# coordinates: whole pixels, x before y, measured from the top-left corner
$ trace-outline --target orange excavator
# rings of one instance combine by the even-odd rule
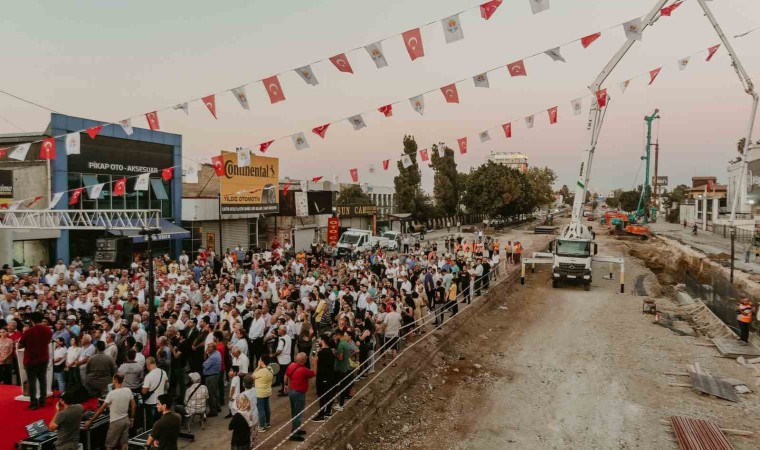
[[[641,240],[649,239],[650,231],[648,227],[644,225],[632,224],[629,216],[625,213],[613,212],[606,212],[604,218],[604,222],[610,230],[610,234],[620,236],[634,237]]]

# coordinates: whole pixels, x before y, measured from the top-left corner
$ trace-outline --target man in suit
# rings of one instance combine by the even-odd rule
[[[196,348],[196,342],[201,334],[197,326],[197,319],[188,319],[185,328],[186,338],[183,344],[184,347],[182,351],[187,357],[188,363],[190,367],[190,372],[196,372],[200,373],[202,369],[203,359],[203,347],[202,347],[205,336],[201,342],[201,348],[199,352]]]

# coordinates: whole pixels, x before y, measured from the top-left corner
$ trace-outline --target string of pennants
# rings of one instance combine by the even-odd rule
[[[0,158],[7,156],[12,159],[24,160],[32,144],[40,143],[39,160],[56,159],[56,139],[65,138],[66,155],[80,154],[81,139],[80,134],[84,131],[93,140],[105,126],[119,125],[127,135],[133,134],[132,119],[125,119],[115,123],[106,123],[60,136],[55,136],[9,148],[0,148]],[[533,54],[505,65],[511,77],[528,77],[525,61],[541,55],[549,56],[553,61],[567,62],[561,53],[561,48],[579,41],[583,48],[587,48],[601,36],[602,32],[596,32],[542,52]],[[447,103],[460,103],[457,84],[470,79],[469,77],[454,82],[439,89],[432,89],[408,99],[413,109],[423,116],[425,108],[425,95],[440,90]],[[345,120],[351,124],[354,130],[359,130],[367,126],[362,116],[373,111],[363,112],[314,127],[311,131],[324,140],[329,126]],[[296,150],[309,149],[309,143],[304,132],[299,132],[266,141],[257,145],[260,152],[265,153],[274,142],[290,138]],[[601,31],[608,31],[622,26],[627,39],[642,40],[642,16],[609,27]],[[412,33],[408,32],[401,33],[413,60],[425,54],[419,38],[419,28]],[[490,88],[488,74],[503,69],[503,64],[470,77],[477,88]],[[501,4],[503,0],[492,0],[480,5],[481,14],[485,20],[489,19]],[[160,130],[158,110],[144,114],[149,129],[153,131]],[[243,85],[230,90],[238,99],[243,109],[250,109]],[[216,120],[217,117],[215,94],[200,98]],[[549,6],[549,0],[529,0],[534,14],[547,10]],[[400,100],[378,107],[377,111],[385,117],[392,117],[394,106],[407,100]],[[275,87],[273,91],[284,100],[284,95],[276,76],[263,80],[264,83]],[[682,0],[661,9],[661,16],[670,16],[673,10],[687,0]],[[189,114],[188,101],[172,108]],[[462,35],[461,27],[457,25],[457,36]],[[342,66],[335,60],[336,67]]]

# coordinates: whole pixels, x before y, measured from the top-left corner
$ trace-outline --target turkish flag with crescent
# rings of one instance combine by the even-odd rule
[[[42,160],[52,160],[56,159],[56,144],[54,138],[46,138],[42,143],[40,149],[39,158]]]
[[[358,169],[356,168],[352,168],[354,169],[350,169],[350,174],[351,178],[354,183],[357,183],[359,179],[358,174]]]
[[[160,130],[158,117],[156,111],[152,112],[150,112],[145,114],[147,122],[148,122],[149,129],[153,131]]]
[[[353,74],[352,68],[345,54],[341,52],[341,54],[328,58],[335,66],[339,71]]]
[[[429,161],[429,157],[428,150],[426,149],[424,149],[419,152],[422,161],[425,162]]]
[[[600,90],[596,92],[596,97],[598,106],[601,107],[605,107],[607,102],[607,89],[606,88]]]
[[[89,135],[91,139],[95,139],[95,137],[99,134],[103,127],[103,125],[97,125],[99,126],[92,127],[87,129],[86,131],[88,135]]]
[[[512,136],[512,131],[511,122],[509,123],[503,124],[502,127],[504,131],[506,138],[511,138]]]
[[[216,113],[215,99],[215,95],[210,95],[202,98],[202,100],[210,112],[214,117],[216,119],[218,119]]]
[[[265,142],[260,144],[260,148],[259,150],[263,153],[265,153],[270,146],[274,141],[272,139],[271,141]]]
[[[460,154],[466,154],[467,152],[467,137],[463,137],[458,139],[457,140],[460,152]]]
[[[78,203],[84,188],[78,188],[73,190],[69,201],[69,205],[75,205]]]
[[[445,86],[440,89],[443,94],[445,98],[447,103],[459,103],[458,90],[457,92],[456,84],[450,84],[452,85]]]
[[[392,115],[392,104],[388,104],[390,105],[381,106],[383,107],[378,108],[378,111],[384,114],[385,117],[391,117]]]
[[[164,181],[168,181],[172,179],[174,173],[174,169],[170,167],[171,168],[166,168],[162,170],[162,178]]]
[[[601,32],[598,32],[581,38],[581,43],[584,49],[588,47],[596,40],[601,36]]]
[[[330,124],[329,123],[321,126],[316,127],[312,129],[313,133],[317,134],[319,136],[324,139],[325,138],[325,134]]]
[[[520,60],[507,65],[507,69],[512,77],[521,76],[527,76],[527,73],[524,64],[523,60]]]
[[[224,167],[224,162],[223,157],[222,155],[218,155],[211,158],[213,167],[215,172],[217,176],[223,176],[225,172]]]
[[[390,160],[389,159],[387,160],[382,160],[383,170],[387,171],[389,168]]]
[[[113,196],[121,196],[125,195],[126,189],[126,177],[115,180],[113,191]]]
[[[280,84],[278,77],[276,75],[262,80],[262,82],[269,96],[271,104],[286,100],[285,96]]]
[[[487,2],[480,5],[481,17],[486,20],[490,19],[490,18],[495,12],[501,4],[503,0],[492,0]]]
[[[708,49],[708,55],[706,59],[707,62],[709,62],[713,57],[717,51],[720,47],[720,44],[713,46]]]
[[[556,106],[549,109],[548,108],[548,112],[550,124],[556,124],[557,122],[558,107]]]
[[[416,28],[402,33],[402,37],[407,50],[411,60],[416,60],[416,59],[424,56],[424,49],[422,41],[420,29]]]

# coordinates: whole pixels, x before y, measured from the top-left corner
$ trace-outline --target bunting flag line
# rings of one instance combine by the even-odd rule
[[[672,12],[682,4],[682,1],[678,1],[668,6],[661,8],[660,12],[662,17],[663,16],[671,16]]]
[[[50,209],[54,209],[63,196],[65,192],[56,192],[58,193],[54,193],[50,200],[48,208]]]
[[[583,48],[587,48],[602,35],[598,32],[581,38],[581,44]]]
[[[527,73],[524,64],[523,60],[520,60],[507,65],[507,69],[512,77],[521,76],[527,76]]]
[[[354,130],[358,130],[366,127],[366,124],[361,114],[357,114],[359,115],[352,116],[348,118],[348,120],[351,124],[352,125]]]
[[[427,149],[424,149],[419,152],[420,154],[421,160],[424,162],[428,162],[429,160],[429,154]]]
[[[88,189],[88,195],[91,200],[96,200],[100,199],[100,197],[105,185],[105,183],[101,183],[93,185]]]
[[[483,143],[487,142],[491,140],[490,135],[488,130],[484,130],[479,133],[480,142]]]
[[[95,139],[102,129],[104,125],[99,125],[87,129],[86,131],[88,135],[89,135],[91,139]]]
[[[251,164],[251,156],[249,148],[236,147],[237,163],[237,167],[249,167]]]
[[[424,50],[421,35],[420,28],[415,28],[415,29],[407,31],[401,34],[406,48],[411,60],[413,61],[424,56]]]
[[[212,165],[217,176],[222,177],[220,176],[224,176],[225,172],[223,156],[222,155],[218,155],[211,158],[212,164]]]
[[[274,141],[272,140],[270,140],[270,141],[259,144],[259,151],[264,154]]]
[[[407,154],[406,154],[402,156],[401,160],[403,168],[405,168],[405,169],[410,167],[414,164],[413,163],[410,156]]]
[[[174,106],[173,107],[174,110],[180,110],[184,111],[186,115],[189,115],[189,107],[187,102],[179,104],[178,104]]]
[[[708,48],[708,55],[705,61],[708,62],[712,59],[715,54],[720,47],[721,45],[719,44]]]
[[[20,161],[24,161],[31,147],[31,143],[27,143],[25,144],[21,144],[14,147],[9,153],[8,158]]]
[[[170,168],[166,168],[162,170],[162,177],[163,181],[170,181],[173,177],[174,173],[174,169],[175,168],[171,167]]]
[[[552,124],[556,124],[558,119],[557,115],[558,113],[558,107],[556,106],[547,110],[549,118],[549,123]]]
[[[319,82],[312,70],[310,65],[308,65],[295,69],[296,73],[308,84],[314,86],[318,86]]]
[[[26,205],[25,204],[25,208],[30,208],[41,200],[42,200],[43,196],[35,196],[31,202]]]
[[[126,177],[117,180],[114,184],[113,192],[112,193],[113,196],[124,196],[126,193]]]
[[[81,154],[81,136],[79,132],[75,132],[67,135],[65,140],[66,148],[66,154],[68,155]]]
[[[566,62],[565,58],[561,55],[560,51],[560,47],[557,47],[543,52],[550,57],[553,61]]]
[[[359,179],[358,173],[358,169],[356,168],[352,168],[354,169],[350,169],[350,174],[351,178],[354,183],[358,183]]]
[[[459,103],[459,98],[457,89],[455,84],[451,84],[440,88],[440,89],[443,94],[445,98],[447,103]]]
[[[325,133],[330,125],[329,123],[314,128],[313,127],[312,132],[324,139],[325,137]]]
[[[56,143],[55,138],[50,137],[43,140],[40,147],[39,160],[52,160],[56,159]]]
[[[532,11],[534,15],[546,10],[550,9],[550,0],[529,0]]]
[[[386,117],[391,117],[392,115],[392,104],[388,104],[377,109],[381,113]]]
[[[502,127],[506,138],[511,138],[512,136],[512,127],[511,122],[509,123],[503,124]]]
[[[291,137],[296,150],[301,150],[309,148],[309,144],[304,135],[302,132],[292,135]]]
[[[660,72],[661,71],[661,67],[650,71],[650,80],[649,85],[651,85],[653,83]]]
[[[84,191],[84,188],[77,188],[72,191],[72,194],[69,201],[69,205],[75,205],[78,203],[83,191]]]
[[[157,113],[158,112],[155,111],[144,114],[148,123],[149,129],[152,131],[156,131],[160,130],[159,122]],[[131,123],[130,125],[130,131],[131,129]],[[132,133],[127,133],[130,134]]]
[[[526,126],[528,129],[533,128],[534,124],[534,115],[530,115],[526,117],[525,116],[525,120]]]
[[[425,106],[424,97],[423,95],[418,95],[418,96],[410,98],[409,100],[412,107],[415,111],[421,115],[425,114],[424,113]]]
[[[389,169],[390,161],[388,158],[387,160],[383,160],[382,165],[383,163],[383,170],[386,171]]]
[[[245,86],[240,86],[232,89],[231,91],[234,96],[238,101],[241,106],[244,110],[250,110],[248,99],[246,93]]]
[[[441,20],[445,38],[447,44],[458,41],[464,38],[464,36],[460,21],[459,20],[459,13],[449,17]]]
[[[190,166],[187,170],[185,174],[184,182],[190,184],[196,184],[199,182],[198,178],[198,171],[196,167]]]
[[[573,115],[576,116],[580,115],[582,112],[582,98],[574,99],[571,103],[571,108],[573,112]]]
[[[383,68],[388,66],[388,64],[383,53],[382,48],[382,43],[383,42],[379,41],[372,44],[365,46],[366,50],[378,69]]]
[[[138,176],[135,182],[134,189],[136,191],[149,191],[149,181],[150,173],[143,173]]]
[[[503,0],[492,0],[487,2],[480,5],[481,17],[485,20],[489,20],[499,7]]]
[[[126,120],[119,121],[119,124],[125,133],[130,137],[133,133],[133,128],[131,123],[131,119],[124,119]]]
[[[286,100],[279,81],[278,77],[276,75],[265,79],[261,81],[266,90],[270,99],[271,104]]]
[[[685,70],[689,63],[690,59],[690,57],[687,57],[680,59],[678,62],[679,71],[681,71]]]
[[[205,105],[209,111],[215,119],[219,119],[218,118],[216,114],[215,95],[210,95],[202,98],[202,100]]]
[[[467,137],[465,137],[457,139],[458,146],[461,154],[463,155],[467,153]]]
[[[627,39],[632,40],[641,41],[643,36],[642,33],[643,31],[641,18],[637,18],[629,21],[623,24],[624,31]]]
[[[341,54],[328,58],[338,70],[342,72],[354,74],[353,70],[345,54],[341,52]]]
[[[473,77],[474,86],[477,87],[486,88],[490,88],[490,86],[487,73],[483,73]]]
[[[12,202],[8,208],[8,209],[12,211],[18,209],[22,202],[21,200],[17,200],[17,201]]]

